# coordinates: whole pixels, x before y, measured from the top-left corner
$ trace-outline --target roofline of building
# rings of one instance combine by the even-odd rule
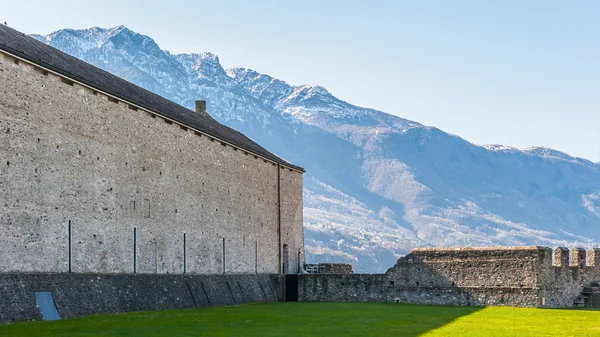
[[[160,117],[178,125],[183,126],[198,133],[232,147],[233,148],[246,152],[271,163],[295,171],[302,173],[306,172],[303,168],[295,165],[282,163],[266,157],[253,151],[231,143],[213,135],[205,131],[202,131],[191,125],[171,118],[162,113],[147,108],[134,103],[115,95],[106,92],[98,88],[82,82],[44,66],[17,53],[8,51],[0,46],[0,52],[20,61],[48,72],[61,78],[64,78],[78,85],[102,94],[102,95],[112,98],[143,111]]]

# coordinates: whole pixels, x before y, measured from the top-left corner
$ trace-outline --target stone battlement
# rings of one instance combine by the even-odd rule
[[[571,307],[584,287],[595,281],[600,280],[600,248],[593,248],[587,251],[581,248],[568,249],[563,247],[553,249],[542,246],[519,246],[515,247],[420,248],[399,259],[395,265],[383,274],[328,277],[324,274],[319,278],[309,275],[303,275],[300,280],[303,287],[305,300],[318,300],[318,296],[324,296],[326,300],[333,301],[337,300],[362,301],[366,298],[370,301],[457,305],[498,305],[544,307]]]
[[[422,261],[426,261],[430,263],[460,260],[485,259],[490,260],[507,259],[516,259],[523,260],[529,258],[539,258],[541,265],[548,264],[558,267],[564,267],[568,266],[575,267],[593,267],[600,266],[600,248],[591,248],[587,251],[583,248],[576,247],[571,249],[564,247],[558,247],[553,250],[545,246],[496,246],[494,247],[455,247],[433,248],[416,248],[409,255],[418,257]],[[552,254],[549,259],[548,253]]]
[[[489,247],[455,247],[423,248],[417,248],[413,249],[412,253],[421,252],[447,252],[451,251],[453,252],[476,251],[515,251],[530,250],[551,249],[544,246],[491,246]]]

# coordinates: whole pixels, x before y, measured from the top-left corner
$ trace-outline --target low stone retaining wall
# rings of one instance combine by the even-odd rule
[[[300,275],[298,279],[298,301],[349,302],[390,302],[432,305],[449,305],[472,306],[492,305],[530,307],[538,307],[538,290],[534,288],[524,288],[502,287],[491,288],[481,287],[460,287],[439,285],[431,286],[409,286],[396,284],[383,274],[341,274],[337,275]]]
[[[9,273],[0,275],[0,324],[11,322],[37,320],[43,319],[36,305],[35,291],[51,291],[58,311],[62,318],[78,317],[98,314],[207,307],[233,305],[256,302],[270,302],[283,301],[284,287],[283,277],[279,275],[262,274],[214,275],[117,274],[85,274]]]

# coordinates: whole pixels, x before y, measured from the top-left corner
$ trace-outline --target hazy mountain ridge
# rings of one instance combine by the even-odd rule
[[[358,107],[335,97],[319,85],[293,85],[247,68],[223,69],[217,56],[211,53],[173,55],[163,50],[150,38],[121,26],[109,29],[63,30],[36,38],[190,108],[195,99],[207,99],[209,112],[217,120],[246,134],[280,156],[307,169],[305,180],[305,223],[307,256],[310,261],[331,260],[352,262],[358,271],[382,271],[393,264],[398,255],[418,246],[507,245],[539,244],[556,245],[589,245],[600,240],[600,165],[552,149],[537,147],[521,150],[500,145],[478,146],[437,129],[375,110]]]

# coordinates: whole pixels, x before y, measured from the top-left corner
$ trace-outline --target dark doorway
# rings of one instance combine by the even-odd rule
[[[298,275],[292,274],[288,274],[290,275],[285,275],[285,286],[286,294],[285,301],[288,302],[297,302],[298,300]]]

